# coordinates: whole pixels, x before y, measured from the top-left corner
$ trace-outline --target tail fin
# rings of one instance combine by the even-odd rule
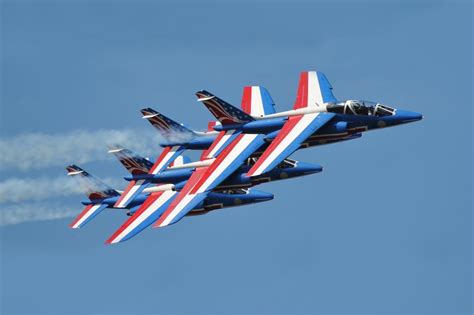
[[[257,86],[247,86],[243,88],[243,93],[241,106],[244,112],[255,117],[263,117],[263,116],[275,113],[274,102],[269,93],[268,90],[263,87]]]
[[[110,147],[108,152],[114,154],[120,162],[132,175],[147,174],[153,166],[153,163],[145,158],[135,153],[128,149],[122,147],[122,146],[117,145],[113,147]]]
[[[248,114],[241,110],[233,106],[221,99],[207,91],[203,90],[197,92],[196,95],[199,101],[203,102],[208,109],[221,123],[223,125],[242,124],[248,122],[256,120]]]
[[[94,200],[103,199],[110,197],[119,196],[120,194],[115,190],[84,170],[79,167],[75,165],[71,165],[65,168],[68,172],[67,175],[77,179],[79,184],[86,194],[90,200]]]
[[[332,92],[332,87],[325,75],[321,72],[317,71],[308,71],[300,73],[300,79],[298,87],[297,96],[294,106],[294,109],[310,107],[308,108],[317,108],[325,103],[336,103],[337,101]]]
[[[140,111],[143,115],[142,119],[143,118],[148,120],[158,131],[165,139],[173,141],[182,140],[190,140],[195,136],[195,132],[158,112],[151,108],[145,108]]]

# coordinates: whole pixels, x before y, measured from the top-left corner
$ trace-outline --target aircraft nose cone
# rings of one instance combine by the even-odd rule
[[[423,115],[419,113],[415,112],[408,111],[402,110],[397,110],[396,112],[396,116],[400,119],[402,123],[408,122],[417,121],[421,120],[423,117]]]
[[[303,174],[311,174],[321,172],[323,169],[324,168],[320,165],[316,164],[312,164],[308,163],[298,162],[297,167]]]
[[[266,201],[274,199],[274,195],[271,193],[266,192],[257,190],[251,190],[251,193],[255,200],[260,201]]]

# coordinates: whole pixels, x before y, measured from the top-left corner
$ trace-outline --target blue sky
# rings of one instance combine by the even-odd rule
[[[3,184],[14,179],[52,181],[65,176],[64,164],[78,161],[63,152],[78,131],[86,132],[91,141],[82,153],[91,156],[82,166],[99,177],[116,178],[126,175],[118,164],[104,152],[104,161],[93,148],[105,145],[96,130],[132,130],[140,135],[135,141],[156,154],[157,135],[140,117],[139,109],[148,105],[196,129],[203,128],[211,116],[195,99],[194,92],[205,87],[233,104],[239,104],[243,85],[260,84],[270,91],[280,111],[292,108],[299,71],[319,69],[327,75],[338,99],[359,98],[379,101],[393,106],[423,113],[426,118],[419,123],[368,133],[358,140],[296,152],[293,158],[324,165],[322,174],[258,187],[277,195],[272,202],[221,211],[197,218],[186,219],[169,229],[144,231],[139,237],[118,246],[106,246],[102,243],[126,218],[121,212],[107,211],[80,232],[66,228],[71,218],[27,222],[1,226],[1,313],[57,314],[74,313],[226,313],[399,314],[472,313],[472,1],[431,2],[412,1],[258,2],[60,1],[2,1],[2,83],[1,124],[2,156],[17,148],[19,164],[0,171]],[[28,191],[15,202],[0,201],[3,221],[14,207],[29,207],[30,212],[47,206],[64,208],[64,212],[80,212],[83,195],[59,195],[47,183],[34,188],[51,192],[43,200],[28,202]],[[21,136],[41,135],[51,138],[46,147],[20,145]],[[42,165],[38,160],[52,160]]]

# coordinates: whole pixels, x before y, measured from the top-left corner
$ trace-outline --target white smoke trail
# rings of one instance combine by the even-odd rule
[[[29,133],[7,138],[0,138],[0,171],[13,170],[26,171],[58,166],[63,167],[68,164],[73,163],[80,164],[93,161],[108,159],[111,155],[106,153],[107,146],[118,143],[144,156],[156,156],[162,151],[158,144],[164,140],[158,134],[151,131],[147,133],[142,131],[130,130],[120,130],[74,131],[62,134]],[[10,178],[0,182],[0,226],[11,225],[26,222],[51,220],[75,216],[79,213],[77,208],[57,204],[56,198],[83,193],[81,186],[71,179],[65,176],[58,178],[45,177],[35,178]],[[120,178],[108,178],[103,181],[117,190],[122,188],[127,184]],[[182,141],[183,137],[176,133],[171,140],[177,139]]]
[[[52,178],[45,177],[41,178],[13,178],[0,182],[0,204],[5,203],[45,200],[47,199],[79,194],[84,194],[84,191],[81,185],[78,185],[77,181],[65,175],[64,177]],[[120,178],[107,178],[102,180],[107,184],[116,189],[122,189],[127,183]]]
[[[144,131],[132,130],[106,130],[88,131],[78,130],[62,134],[50,134],[34,133],[24,134],[8,138],[0,138],[0,171],[5,170],[18,169],[24,171],[34,169],[39,169],[54,166],[63,166],[70,163],[84,163],[92,161],[107,159],[109,156],[106,152],[107,145],[119,143],[126,147],[146,156],[153,155],[157,155],[160,151],[159,144],[162,140],[157,133],[144,135]]]
[[[42,221],[65,218],[75,216],[80,213],[82,206],[77,199],[77,207],[72,207],[65,205],[60,205],[52,200],[66,196],[85,193],[82,188],[76,181],[65,176],[56,178],[46,178],[22,179],[12,178],[0,183],[0,226],[17,224],[34,221]],[[115,179],[108,178],[103,181],[115,188],[122,188],[118,185],[124,185],[124,181],[119,178]]]
[[[0,205],[0,226],[11,225],[35,221],[43,221],[76,216],[80,213],[80,209],[73,209],[69,207],[56,204],[36,203],[29,203],[27,204],[21,204],[9,206]]]

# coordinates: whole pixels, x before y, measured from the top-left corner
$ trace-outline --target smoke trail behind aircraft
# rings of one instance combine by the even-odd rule
[[[33,203],[26,203],[10,205],[0,205],[0,226],[11,225],[35,221],[44,221],[56,219],[60,219],[74,216],[78,214],[79,209],[74,209],[73,207],[57,204],[42,202],[35,202]]]
[[[164,139],[152,130],[148,131],[127,129],[123,130],[100,130],[94,131],[78,130],[60,134],[28,133],[10,137],[0,137],[0,172],[33,171],[39,176],[35,178],[25,178],[22,173],[15,177],[4,179],[0,182],[0,226],[17,224],[25,222],[50,220],[76,216],[81,210],[82,205],[78,202],[82,199],[83,191],[76,181],[65,175],[64,166],[73,163],[80,165],[89,162],[110,159],[114,159],[107,152],[107,146],[118,143],[144,156],[153,157],[159,155],[162,149],[158,146]],[[96,175],[106,183],[116,189],[122,189],[127,184],[122,178],[120,174],[112,178],[102,178],[100,173]],[[57,198],[77,194],[78,199],[74,207],[58,203]],[[43,170],[43,177],[39,173],[44,169],[52,167],[64,170],[64,177],[55,177],[47,176],[47,171]],[[170,137],[181,140],[189,136],[172,133]]]
[[[52,178],[47,177],[35,178],[11,178],[0,182],[0,204],[9,203],[13,203],[29,201],[36,201],[72,195],[85,194],[82,188],[75,179],[65,176],[64,177]],[[107,178],[101,179],[106,183],[116,189],[122,189],[127,183],[119,177],[115,178]]]
[[[82,205],[78,202],[73,206],[62,204],[58,204],[57,200],[64,196],[77,195],[78,197],[77,201],[85,199],[84,192],[75,180],[65,175],[64,177],[52,178],[10,178],[0,183],[0,226],[17,224],[26,222],[59,219],[76,216],[82,210]],[[122,188],[126,183],[119,178],[105,178],[104,182],[118,189]]]
[[[107,145],[115,143],[120,143],[129,148],[147,156],[151,155],[155,156],[159,153],[160,149],[158,145],[162,140],[156,133],[151,136],[142,131],[127,129],[125,130],[102,130],[92,131],[78,130],[61,134],[53,134],[33,133],[23,134],[7,138],[0,138],[0,146],[1,150],[0,159],[0,171],[11,170],[18,170],[25,171],[35,169],[40,169],[48,167],[63,166],[73,162],[78,164],[110,158],[106,151]]]

